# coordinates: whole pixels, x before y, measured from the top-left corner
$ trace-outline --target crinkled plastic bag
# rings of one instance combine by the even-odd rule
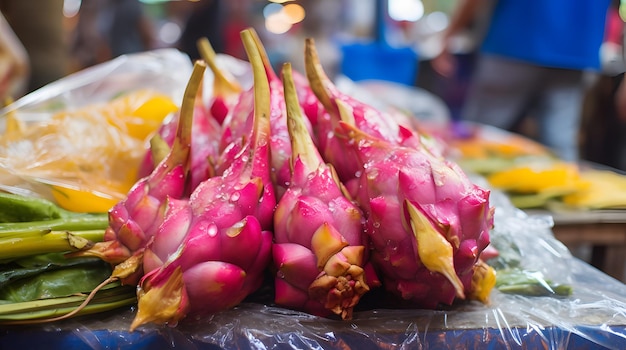
[[[175,49],[163,49],[143,53],[124,55],[102,64],[88,68],[47,85],[4,108],[0,125],[3,135],[0,139],[0,190],[55,200],[64,208],[79,211],[105,211],[124,197],[136,179],[137,168],[147,149],[148,139],[167,115],[177,110],[193,66],[187,56]]]

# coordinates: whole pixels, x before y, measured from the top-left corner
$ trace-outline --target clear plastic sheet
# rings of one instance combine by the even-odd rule
[[[504,239],[517,245],[524,269],[540,272],[552,280],[572,285],[574,291],[570,297],[541,296],[531,297],[502,293],[496,290],[492,292],[490,305],[462,302],[440,310],[372,308],[365,306],[355,313],[352,322],[316,317],[271,305],[271,290],[264,290],[234,309],[200,319],[186,319],[176,326],[148,326],[131,333],[127,331],[135,313],[133,308],[41,326],[13,327],[0,330],[0,348],[142,349],[147,348],[206,349],[408,349],[595,349],[599,348],[626,349],[626,286],[571,255],[567,248],[552,236],[550,216],[529,216],[512,206],[501,192],[493,192],[492,201],[496,207],[495,227],[492,234],[495,241]],[[371,305],[384,304],[373,291],[369,301],[361,302]]]

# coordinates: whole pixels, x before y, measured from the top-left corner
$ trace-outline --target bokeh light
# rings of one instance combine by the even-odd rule
[[[282,34],[290,30],[292,26],[292,24],[289,19],[282,10],[281,12],[274,13],[266,17],[265,22],[265,26],[268,31],[275,34]]]
[[[294,3],[283,5],[273,2],[266,5],[263,9],[263,13],[265,20],[265,26],[268,31],[275,34],[281,34],[290,30],[293,25],[303,21],[306,15],[305,10],[301,5]]]
[[[177,24],[173,22],[168,21],[159,28],[158,35],[159,38],[162,42],[170,45],[176,43],[180,37],[182,33],[182,28]]]
[[[80,0],[64,0],[63,5],[63,13],[65,17],[70,18],[75,16],[78,14],[82,1]]]
[[[305,11],[304,9],[301,5],[293,3],[292,4],[288,4],[284,6],[282,10],[289,19],[292,24],[295,24],[301,22],[305,17]]]
[[[448,15],[443,12],[439,11],[435,11],[427,15],[425,19],[426,23],[430,30],[435,31],[435,32],[444,30],[448,27],[449,21]]]
[[[279,4],[275,3],[271,3],[266,5],[263,9],[263,14],[266,19],[271,16],[283,10],[283,6]]]
[[[424,14],[424,6],[421,0],[388,0],[388,11],[389,15],[393,20],[398,21],[409,21],[413,22],[419,20]]]

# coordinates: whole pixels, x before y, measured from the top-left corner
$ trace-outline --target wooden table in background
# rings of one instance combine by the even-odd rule
[[[584,245],[592,246],[591,257],[589,263],[600,270],[622,282],[626,282],[625,270],[626,264],[626,210],[597,210],[599,211],[554,212],[548,212],[554,218],[554,226],[553,230],[555,237],[572,250]],[[528,211],[529,214],[547,214],[547,211]]]

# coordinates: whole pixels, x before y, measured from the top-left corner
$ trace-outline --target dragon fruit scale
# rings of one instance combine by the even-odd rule
[[[289,187],[277,204],[274,219],[275,244],[272,250],[276,272],[275,287],[275,300],[278,305],[306,311],[313,314],[325,316],[334,313],[345,319],[351,319],[353,307],[370,288],[368,284],[377,285],[378,280],[368,260],[368,251],[365,246],[362,214],[359,208],[345,196],[345,190],[331,167],[323,162],[306,128],[297,96],[290,65],[286,63],[283,69],[283,77],[288,120],[288,127],[292,145],[291,176]]]
[[[188,315],[199,316],[210,314],[235,306],[260,286],[271,258],[272,240],[271,228],[276,201],[270,175],[270,89],[259,52],[249,31],[242,31],[241,36],[253,68],[254,80],[254,119],[241,149],[233,159],[230,166],[220,175],[212,177],[201,183],[191,195],[187,203],[179,208],[176,214],[167,217],[156,234],[153,243],[144,254],[144,265],[156,267],[141,279],[138,288],[138,308],[136,316],[131,325],[131,330],[148,322],[173,325]]]

